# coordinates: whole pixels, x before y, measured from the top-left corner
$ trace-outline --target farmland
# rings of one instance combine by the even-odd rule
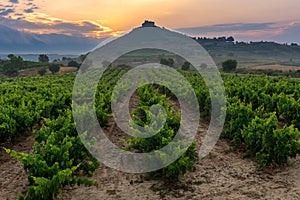
[[[149,198],[215,198],[231,197],[236,198],[270,199],[281,198],[297,199],[299,195],[299,160],[297,156],[300,152],[299,134],[300,120],[300,80],[283,77],[253,76],[222,75],[226,92],[227,110],[225,126],[220,139],[213,151],[203,160],[196,159],[195,154],[200,146],[208,126],[211,109],[209,92],[203,79],[195,71],[179,71],[191,84],[197,97],[201,114],[201,120],[195,142],[181,158],[173,164],[153,174],[132,175],[110,169],[99,163],[85,148],[81,142],[76,130],[72,115],[72,91],[75,78],[75,74],[56,75],[37,77],[2,78],[0,82],[1,103],[1,112],[0,141],[7,151],[1,150],[0,168],[2,174],[6,174],[4,182],[11,179],[10,175],[15,176],[10,169],[8,163],[22,175],[21,186],[1,185],[0,197],[14,199],[20,193],[29,199],[50,199],[56,197],[60,199],[88,198],[127,199],[129,191],[137,195],[132,199]],[[155,137],[146,139],[128,137],[115,124],[110,105],[112,91],[117,81],[127,72],[129,68],[111,67],[101,79],[97,88],[95,107],[97,117],[107,136],[120,147],[137,152],[156,151],[172,139],[180,124],[180,114],[176,99],[172,93],[164,87],[155,85],[145,85],[137,90],[130,102],[133,120],[142,126],[147,126],[150,106],[156,102],[160,103],[167,111],[167,123]],[[158,76],[153,69],[147,69],[137,77]],[[26,171],[22,171],[20,163],[15,160],[11,161],[7,153],[16,158],[22,163]],[[170,187],[163,188],[164,183]],[[174,84],[181,85],[174,80]],[[75,186],[83,185],[92,187]]]

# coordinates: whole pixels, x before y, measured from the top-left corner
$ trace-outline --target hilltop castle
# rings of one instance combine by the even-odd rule
[[[150,21],[146,20],[145,21],[142,25],[142,27],[156,27],[155,22]]]

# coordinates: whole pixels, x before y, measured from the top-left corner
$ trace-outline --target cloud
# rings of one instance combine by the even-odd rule
[[[22,31],[17,31],[8,27],[0,25],[0,52],[5,53],[5,52],[9,53],[13,52],[18,53],[35,53],[33,54],[45,52],[51,53],[66,54],[80,54],[85,53],[91,50],[97,46],[103,39],[88,38],[84,37],[72,36],[68,36],[60,34],[39,34],[29,33]]]
[[[117,34],[117,32],[113,32],[110,28],[102,25],[94,21],[89,21],[85,20],[75,21],[66,20],[52,17],[46,14],[38,12],[39,7],[31,0],[25,0],[21,1],[17,0],[8,0],[7,2],[15,3],[9,6],[9,8],[7,4],[0,3],[0,25],[4,25],[10,28],[17,30],[34,33],[41,34],[60,34],[77,36],[92,37],[98,38],[105,37],[112,35]]]
[[[176,30],[181,32],[192,36],[205,37],[233,36],[240,41],[274,41],[282,43],[300,42],[299,33],[300,35],[300,22],[292,22],[283,22],[261,23],[240,23],[220,24],[216,25],[199,27],[181,28]]]
[[[8,0],[8,2],[3,4],[2,2],[0,5],[1,10],[0,8],[1,13],[0,14],[2,16],[17,17],[19,16],[15,14],[13,15],[8,15],[10,14],[14,11],[17,13],[23,12],[26,13],[33,13],[36,9],[40,9],[39,8],[33,1],[29,0],[25,1],[26,0],[21,1],[17,0]],[[8,9],[4,11],[3,8],[7,8]]]
[[[70,32],[79,30],[84,32],[97,31],[103,31],[104,29],[100,27],[99,26],[86,21],[82,21],[84,22],[75,23],[65,22],[59,22],[50,26],[53,29],[63,29],[68,32],[70,31]]]
[[[10,3],[18,4],[20,2],[17,0],[9,0]]]
[[[11,5],[8,5],[0,4],[0,7],[3,8],[13,8],[15,6]]]
[[[83,21],[69,21],[53,18],[53,19],[48,16],[44,15],[40,15],[36,13],[32,13],[31,10],[27,10],[27,13],[25,18],[19,15],[18,18],[13,19],[5,17],[0,18],[0,25],[4,25],[13,29],[25,31],[27,32],[49,34],[53,33],[57,34],[61,34],[77,36],[94,37],[105,37],[113,34],[113,31],[109,28],[101,25],[95,22],[87,21],[81,20]],[[29,19],[27,15],[32,15],[37,16]]]
[[[33,13],[34,11],[35,10],[39,8],[35,5],[33,5],[31,6],[33,7],[22,10],[26,13]]]
[[[269,29],[271,25],[275,24],[273,23],[232,23],[228,24],[220,24],[208,26],[195,27],[185,28],[181,28],[176,30],[191,34],[197,34],[202,33],[200,34],[213,33],[219,33],[231,31],[245,31],[256,30]]]
[[[24,9],[24,12],[27,13],[33,13],[34,11],[34,9],[30,8],[28,9]]]
[[[300,23],[298,22],[293,22],[289,24],[288,24],[286,28],[282,29],[282,33],[274,36],[273,39],[277,41],[285,42],[289,43],[296,42],[300,44],[300,36],[299,38],[300,32]]]
[[[15,10],[11,8],[7,9],[2,9],[4,8],[0,9],[0,16],[6,16],[10,14],[15,12]]]

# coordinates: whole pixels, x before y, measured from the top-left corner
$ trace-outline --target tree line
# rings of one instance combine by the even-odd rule
[[[222,62],[222,71],[227,72],[234,72],[237,68],[238,64],[237,60],[231,59],[229,59]],[[175,63],[174,59],[170,58],[163,58],[160,60],[160,64],[165,65],[171,67],[175,67]],[[185,61],[181,66],[181,70],[182,70],[186,71],[191,69],[191,63],[190,63],[187,61]],[[207,67],[207,65],[205,64],[203,64],[199,67],[202,68],[202,69]]]
[[[49,56],[45,54],[42,54],[38,55],[38,62],[28,61],[24,60],[21,56],[19,56],[12,54],[7,55],[7,59],[3,60],[0,59],[0,72],[4,75],[13,77],[14,76],[18,76],[20,70],[38,67],[41,67],[38,72],[41,75],[45,75],[47,71],[47,69],[53,74],[59,72],[60,68],[63,64],[61,64],[58,60],[51,62],[50,61]],[[79,68],[81,64],[72,59],[68,60],[64,57],[66,59],[62,59],[68,61],[67,66],[70,66]],[[84,55],[83,55],[79,57],[82,61]]]

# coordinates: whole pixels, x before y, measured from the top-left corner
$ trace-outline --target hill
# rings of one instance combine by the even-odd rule
[[[223,62],[228,59],[234,59],[238,61],[238,67],[249,67],[265,65],[272,65],[295,66],[300,66],[300,46],[296,45],[279,44],[274,42],[250,42],[252,43],[227,41],[222,39],[194,38],[201,45],[206,49],[219,68]],[[164,51],[160,50],[148,49],[144,49],[142,50],[134,51],[123,56],[116,60],[115,64],[119,65],[123,64],[132,66],[136,66],[140,64],[154,62],[159,62],[161,58],[172,58],[175,62],[175,66],[181,66],[183,62],[179,57],[169,52]]]
[[[89,38],[81,36],[72,36],[61,34],[35,34],[27,32],[18,31],[2,25],[0,25],[0,54],[7,54],[12,53],[16,54],[29,53],[66,54],[80,54],[89,51],[98,45],[103,39]]]
[[[241,42],[227,41],[224,36],[223,37],[211,39],[207,38],[193,38],[198,42],[206,49],[213,58],[215,60],[216,64],[220,66],[223,61],[227,59],[235,59],[239,62],[239,67],[244,67],[260,65],[278,64],[285,65],[296,66],[300,66],[300,46],[294,43],[294,45],[280,44],[273,42],[262,41],[258,42],[251,42],[247,43],[245,42]]]
[[[239,62],[239,67],[248,67],[264,65],[277,65],[300,66],[300,47],[295,42],[293,45],[281,44],[273,42],[262,41],[256,42],[235,42],[233,38],[220,37],[218,38],[193,38],[205,48],[219,67],[222,62],[228,59],[235,59]],[[13,53],[19,55],[23,53],[27,54],[32,53],[36,54],[45,53],[49,55],[54,54],[68,54],[79,55],[87,52],[96,47],[99,43],[105,39],[89,38],[81,36],[72,36],[60,34],[36,34],[15,30],[2,25],[0,25],[0,48],[1,58],[4,58],[6,54]],[[176,59],[171,53],[149,50],[143,50],[138,52],[133,52],[124,56],[115,63],[119,64],[136,65],[145,61],[157,61],[164,57],[172,57]],[[27,55],[23,58],[36,61],[36,55],[34,55],[34,59]],[[52,60],[59,56],[50,56]],[[67,56],[71,58],[76,56]]]

